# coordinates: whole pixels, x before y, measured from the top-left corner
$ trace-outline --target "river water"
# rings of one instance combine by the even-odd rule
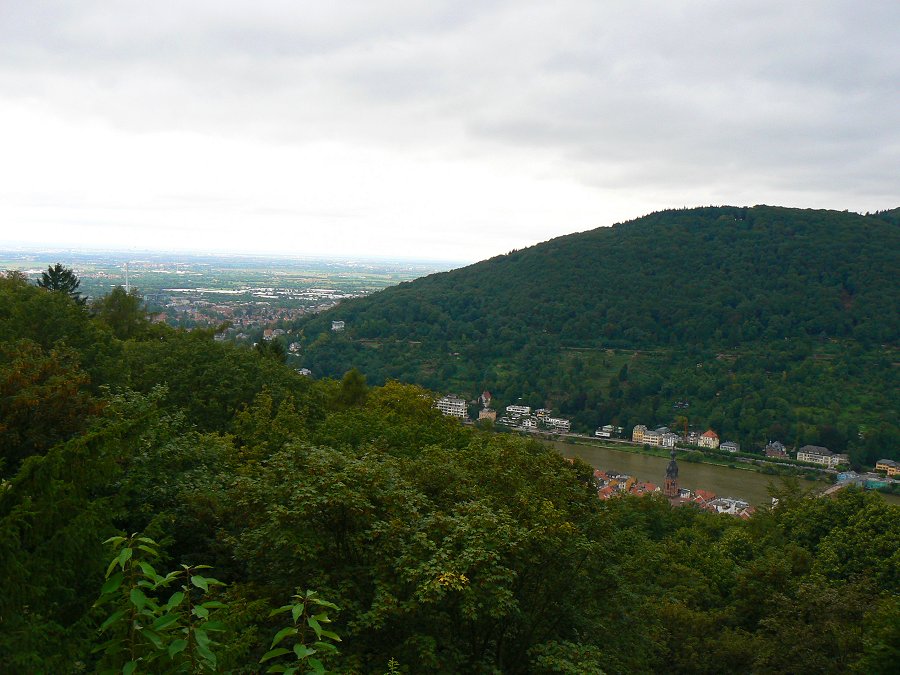
[[[757,506],[770,503],[768,487],[777,477],[746,470],[734,469],[720,465],[692,463],[682,460],[678,462],[679,468],[678,486],[694,490],[701,489],[713,492],[719,496],[741,499]],[[630,475],[642,481],[652,482],[662,487],[669,459],[601,447],[588,446],[555,441],[551,443],[564,457],[578,457],[596,468]],[[824,486],[821,482],[809,485]]]
[[[771,503],[768,488],[770,484],[779,480],[777,476],[771,476],[753,471],[734,469],[721,465],[693,463],[679,460],[679,487],[709,490],[720,496],[741,499],[757,506]],[[565,457],[578,457],[596,468],[630,475],[642,481],[652,482],[662,487],[669,459],[602,447],[597,447],[553,441],[552,445]],[[801,486],[822,490],[828,484],[801,480]],[[900,495],[882,495],[889,503],[900,506]]]

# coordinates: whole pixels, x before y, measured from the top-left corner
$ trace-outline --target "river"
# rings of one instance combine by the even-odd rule
[[[680,459],[678,486],[694,490],[699,489],[710,490],[719,496],[738,498],[757,506],[771,503],[768,488],[773,481],[778,482],[778,477],[747,470],[736,469],[714,464],[691,463]],[[578,457],[596,468],[630,475],[642,481],[652,482],[662,487],[669,459],[665,458],[607,448],[552,441],[552,445],[565,457]],[[900,495],[882,495],[889,503],[900,506]],[[823,482],[808,483],[802,480],[802,485],[821,489],[828,486]]]
[[[695,463],[679,460],[679,487],[708,490],[720,496],[741,499],[757,506],[770,503],[768,487],[771,482],[779,480],[775,477],[748,470],[733,469],[720,465]],[[554,441],[552,445],[565,457],[578,457],[596,468],[630,475],[642,481],[652,482],[662,487],[669,459],[660,457],[605,448]],[[824,483],[809,484],[824,487]]]

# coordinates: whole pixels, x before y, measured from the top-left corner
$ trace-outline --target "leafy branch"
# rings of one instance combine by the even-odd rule
[[[105,655],[106,672],[120,672],[124,675],[132,675],[139,672],[170,673],[216,671],[216,657],[212,649],[215,644],[208,633],[224,631],[226,626],[211,615],[226,606],[223,602],[206,598],[212,588],[225,584],[201,573],[208,565],[181,565],[179,569],[163,575],[158,574],[150,561],[159,557],[157,541],[136,533],[129,537],[115,536],[104,542],[112,546],[114,555],[107,568],[105,581],[95,607],[108,607],[111,611],[98,629],[109,638],[94,650]],[[176,589],[169,594],[169,589],[174,585]]]
[[[293,602],[272,611],[269,616],[290,613],[292,621],[290,625],[278,631],[273,639],[268,652],[260,659],[260,663],[283,658],[293,654],[291,662],[271,665],[266,672],[290,675],[300,672],[317,675],[324,675],[328,672],[319,656],[336,654],[338,650],[331,642],[341,642],[340,637],[334,632],[324,628],[323,624],[331,623],[327,610],[339,611],[336,605],[318,597],[317,592],[311,590],[299,591],[293,597]],[[284,646],[285,641],[294,643],[292,649]]]

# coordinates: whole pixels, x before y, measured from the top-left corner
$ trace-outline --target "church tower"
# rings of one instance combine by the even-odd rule
[[[674,448],[671,451],[671,459],[666,470],[666,476],[664,486],[664,496],[671,498],[676,498],[679,494],[679,488],[677,483],[678,473],[678,466],[676,460],[676,452]]]

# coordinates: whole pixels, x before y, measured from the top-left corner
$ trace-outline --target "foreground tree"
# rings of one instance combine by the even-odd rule
[[[41,279],[36,282],[38,286],[51,291],[57,291],[65,293],[71,297],[77,303],[83,306],[86,301],[77,290],[80,285],[80,281],[71,269],[64,266],[60,263],[56,263],[54,266],[49,266],[47,271],[42,273]]]
[[[31,340],[23,339],[13,342],[0,342],[0,476],[13,475],[26,457],[44,453],[55,444],[71,437],[83,430],[89,418],[99,410],[99,405],[87,391],[89,377],[80,367],[73,351],[66,348],[45,350]]]

